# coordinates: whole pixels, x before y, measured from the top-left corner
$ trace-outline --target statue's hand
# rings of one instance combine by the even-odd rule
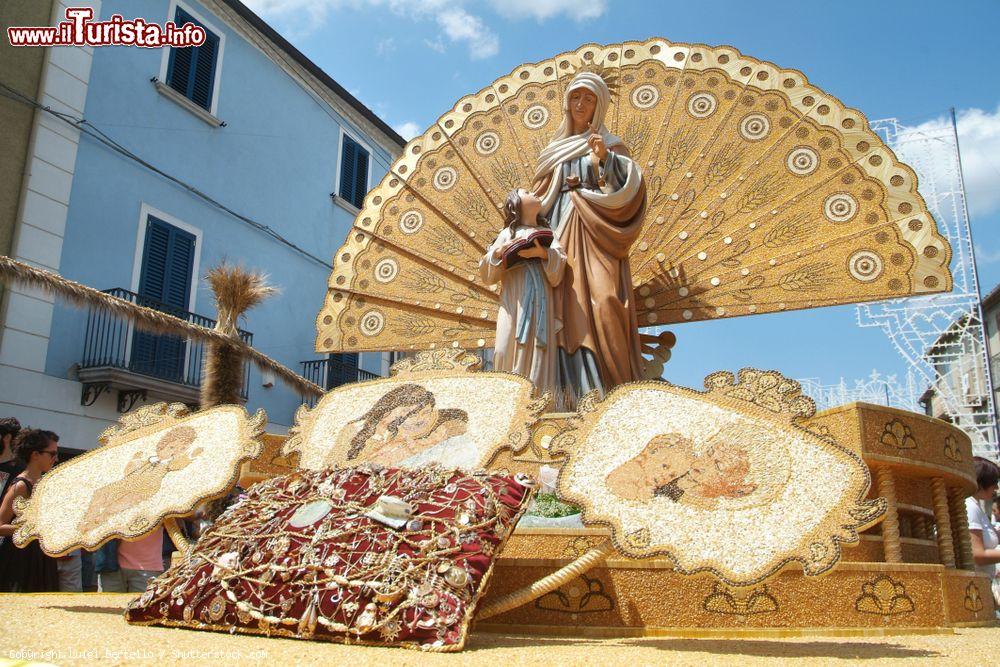
[[[599,160],[603,162],[607,158],[608,152],[607,146],[602,136],[595,132],[588,139],[588,144]]]

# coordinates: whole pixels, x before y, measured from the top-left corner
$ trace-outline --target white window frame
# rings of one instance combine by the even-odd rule
[[[222,67],[225,47],[225,33],[213,23],[205,19],[203,14],[195,10],[187,3],[180,0],[170,0],[166,21],[174,21],[178,6],[201,23],[204,27],[218,37],[219,41],[218,51],[216,55],[215,76],[214,76],[211,108],[207,111],[214,116],[217,116]],[[166,81],[170,55],[172,47],[162,49],[160,72],[158,79],[166,85]]]
[[[148,218],[150,215],[193,235],[195,239],[195,251],[192,263],[192,272],[188,312],[196,312],[196,298],[198,289],[200,272],[200,257],[202,248],[203,234],[202,230],[154,207],[143,200],[140,204],[140,212],[137,230],[132,279],[129,290],[137,295],[142,269],[142,264]],[[130,322],[127,326],[127,332],[125,358],[127,364],[131,363],[131,348],[133,337],[133,326]],[[189,338],[185,350],[184,368],[187,368],[192,342]]]
[[[350,202],[343,198],[339,190],[341,181],[343,162],[343,139],[345,134],[357,143],[369,153],[368,167],[366,178],[366,195],[371,189],[373,158],[374,152],[368,142],[360,138],[353,132],[346,131],[343,125],[339,125],[339,133],[337,155],[337,164],[335,180],[333,191],[338,201],[341,202],[351,209],[355,209],[353,202]]]

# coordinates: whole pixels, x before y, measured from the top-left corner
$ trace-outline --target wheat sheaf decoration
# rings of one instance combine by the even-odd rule
[[[223,261],[222,263],[208,271],[205,278],[215,297],[217,310],[217,321],[214,330],[236,341],[241,340],[237,322],[248,311],[279,291],[269,285],[265,274]],[[241,393],[244,382],[243,353],[233,344],[213,341],[209,343],[204,365],[200,400],[202,409],[224,404],[237,404],[241,402]]]
[[[151,333],[173,335],[209,343],[218,343],[232,346],[244,357],[249,358],[258,368],[272,372],[295,391],[305,396],[318,396],[324,393],[323,389],[241,340],[160,311],[139,305],[5,256],[0,256],[0,282],[9,285],[17,285],[40,290],[45,293],[60,297],[65,303],[76,308],[92,308],[127,319],[137,328]]]

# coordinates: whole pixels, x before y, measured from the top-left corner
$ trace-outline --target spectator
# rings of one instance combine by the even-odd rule
[[[57,559],[57,568],[59,579],[59,592],[83,592],[83,584],[82,557],[81,550],[77,549]]]
[[[0,501],[2,501],[10,481],[20,473],[24,468],[23,464],[13,455],[13,441],[22,428],[17,418],[0,418]],[[4,537],[0,536],[0,543],[4,542]]]
[[[59,579],[59,592],[82,592],[82,562],[80,549],[58,558],[56,562]],[[59,436],[55,433],[51,431],[42,431],[51,440],[58,444],[59,442]]]
[[[164,531],[162,527],[157,527],[153,532],[146,536],[134,541],[119,541],[117,548],[117,571],[113,572],[101,571],[100,576],[100,584],[103,592],[144,592],[148,581],[164,571],[162,551]],[[104,564],[104,569],[108,569],[108,564]]]
[[[15,529],[12,523],[14,518],[13,504],[15,499],[20,497],[29,498],[40,478],[53,467],[58,458],[58,445],[51,432],[36,429],[20,432],[15,445],[15,454],[25,466],[23,472],[11,481],[0,505],[0,534],[7,538],[0,546],[0,592],[47,592],[60,590],[56,561],[43,553],[37,541],[32,542],[22,549],[15,546],[11,537]]]
[[[993,498],[1000,483],[1000,469],[993,461],[977,456],[974,460],[978,489],[974,494],[966,499],[966,506],[974,560],[977,572],[988,575],[993,583],[995,580],[996,563],[1000,563],[1000,549],[998,549],[998,536],[981,504]]]
[[[89,551],[81,550],[81,586],[83,592],[98,592],[98,581],[95,563],[95,554]]]
[[[117,591],[121,590],[120,577],[120,568],[118,562],[117,550],[119,541],[114,539],[108,541],[95,552],[93,560],[98,590],[104,592],[111,590]]]

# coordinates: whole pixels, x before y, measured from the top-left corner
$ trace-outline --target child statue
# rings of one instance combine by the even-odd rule
[[[516,373],[532,381],[539,396],[548,391],[554,399],[558,391],[558,352],[556,335],[562,326],[554,311],[552,290],[562,279],[566,263],[566,256],[558,240],[554,238],[546,220],[540,215],[541,199],[524,189],[516,189],[507,196],[504,207],[506,225],[480,261],[480,276],[487,285],[501,284],[501,288],[494,357],[494,370]]]

